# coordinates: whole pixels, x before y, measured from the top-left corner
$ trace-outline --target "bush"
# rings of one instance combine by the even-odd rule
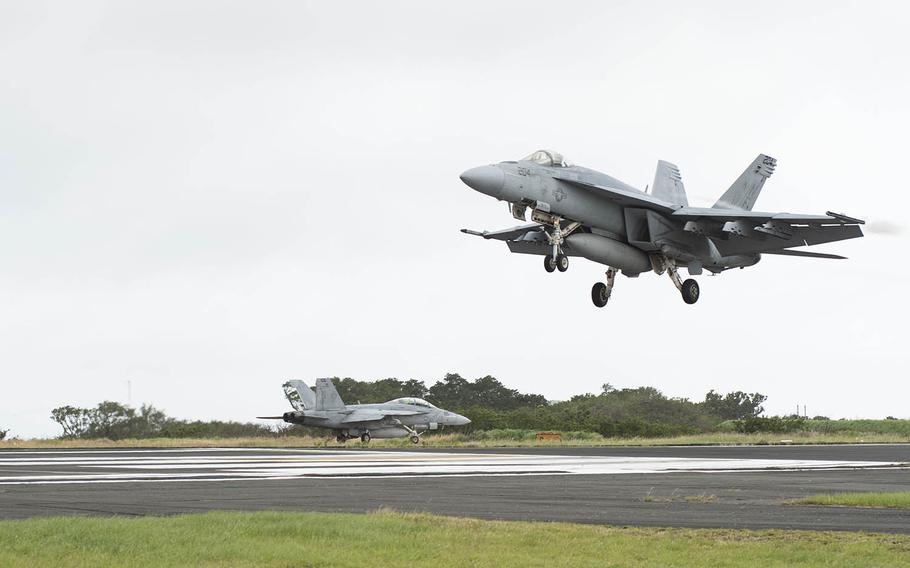
[[[805,418],[795,416],[789,417],[775,417],[753,417],[735,421],[736,430],[741,433],[785,433],[799,431],[804,429],[806,422]]]
[[[738,432],[737,424],[737,420],[726,420],[716,425],[714,429],[715,432],[726,433],[731,433]]]
[[[4,440],[5,439],[7,434],[8,434],[8,430],[0,430],[0,440]]]
[[[868,433],[895,434],[910,435],[910,420],[890,419],[880,420],[865,419],[851,420],[811,420],[807,422],[806,429],[816,432],[825,433],[844,433],[844,432],[861,434]]]

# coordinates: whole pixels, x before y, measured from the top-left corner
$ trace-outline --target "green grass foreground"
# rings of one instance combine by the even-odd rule
[[[910,536],[852,533],[768,530],[762,531],[689,529],[619,528],[573,524],[487,521],[385,511],[368,514],[286,513],[213,513],[167,517],[115,518],[51,518],[0,522],[0,566],[259,566],[276,567],[453,566],[689,567],[712,566],[905,566],[910,553]]]
[[[840,493],[816,495],[794,501],[794,503],[800,504],[865,507],[880,508],[905,508],[910,509],[910,492],[868,492],[848,493]]]
[[[565,433],[560,442],[549,441],[537,442],[532,431],[514,431],[515,434],[496,434],[479,438],[472,435],[456,434],[430,435],[423,437],[419,447],[455,448],[541,447],[655,446],[678,445],[761,445],[871,443],[910,443],[910,435],[893,433],[858,433],[842,432],[832,433],[804,432],[784,434],[757,433],[753,434],[729,433],[711,433],[671,437],[649,438],[638,437],[614,438],[587,433]],[[355,440],[340,445],[331,437],[293,436],[273,437],[213,438],[158,438],[113,440],[103,439],[16,439],[0,441],[0,449],[57,448],[137,448],[247,447],[254,448],[283,447],[291,448],[366,447],[409,449],[415,447],[406,439],[374,439],[366,446]]]

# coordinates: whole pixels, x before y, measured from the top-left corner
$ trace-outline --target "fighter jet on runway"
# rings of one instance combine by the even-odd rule
[[[427,430],[436,430],[448,426],[464,425],[470,423],[469,419],[461,415],[438,408],[423,399],[409,397],[395,399],[384,403],[345,405],[330,379],[322,378],[316,380],[315,393],[301,380],[292,380],[283,384],[285,394],[294,410],[281,416],[257,417],[261,419],[281,419],[289,423],[334,430],[339,443],[358,436],[365,444],[372,438],[391,438],[409,436],[413,443],[419,443],[421,435]]]
[[[518,161],[507,161],[466,170],[460,177],[471,189],[509,203],[512,216],[525,221],[528,208],[534,223],[492,232],[463,229],[464,233],[507,242],[510,252],[543,255],[546,272],[567,271],[570,256],[580,256],[607,266],[606,281],[594,284],[591,297],[596,306],[605,307],[611,295],[617,270],[632,278],[645,272],[668,273],[686,303],[693,304],[699,299],[699,285],[693,278],[681,281],[676,268],[686,266],[690,275],[700,275],[705,269],[715,274],[731,268],[744,268],[758,263],[762,253],[843,260],[841,256],[790,249],[864,236],[859,226],[865,221],[829,212],[825,216],[751,211],[767,178],[773,173],[777,160],[760,154],[711,208],[689,207],[679,169],[671,163],[659,161],[650,193],[635,188],[601,172],[567,163],[556,151],[540,150]]]

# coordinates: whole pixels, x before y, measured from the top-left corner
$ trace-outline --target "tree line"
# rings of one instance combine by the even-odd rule
[[[401,397],[421,397],[442,408],[468,416],[473,422],[459,431],[484,431],[500,429],[547,430],[591,432],[605,436],[632,437],[672,436],[713,431],[722,423],[733,421],[734,427],[742,431],[760,431],[766,419],[761,416],[766,397],[758,393],[733,392],[722,394],[710,390],[702,401],[694,402],[684,398],[668,397],[654,387],[642,387],[618,389],[609,384],[602,385],[601,392],[577,395],[566,401],[552,402],[542,395],[523,393],[507,387],[494,377],[485,376],[472,381],[451,373],[428,387],[424,381],[390,378],[374,381],[362,381],[349,378],[332,378],[342,399],[348,404],[382,402]],[[64,406],[52,410],[51,417],[61,428],[63,438],[103,438],[116,439],[162,437],[229,437],[280,436],[306,434],[325,435],[326,431],[298,426],[268,425],[227,421],[189,421],[168,416],[164,411],[147,404],[137,408],[106,400],[91,408]]]

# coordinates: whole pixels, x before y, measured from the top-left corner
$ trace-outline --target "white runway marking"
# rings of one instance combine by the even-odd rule
[[[905,464],[886,462],[756,459],[686,458],[546,455],[536,454],[489,454],[322,450],[214,448],[202,449],[105,451],[101,450],[70,451],[0,452],[0,485],[190,481],[222,481],[260,479],[347,478],[427,476],[563,475],[655,474],[653,473],[834,469],[900,467]]]

